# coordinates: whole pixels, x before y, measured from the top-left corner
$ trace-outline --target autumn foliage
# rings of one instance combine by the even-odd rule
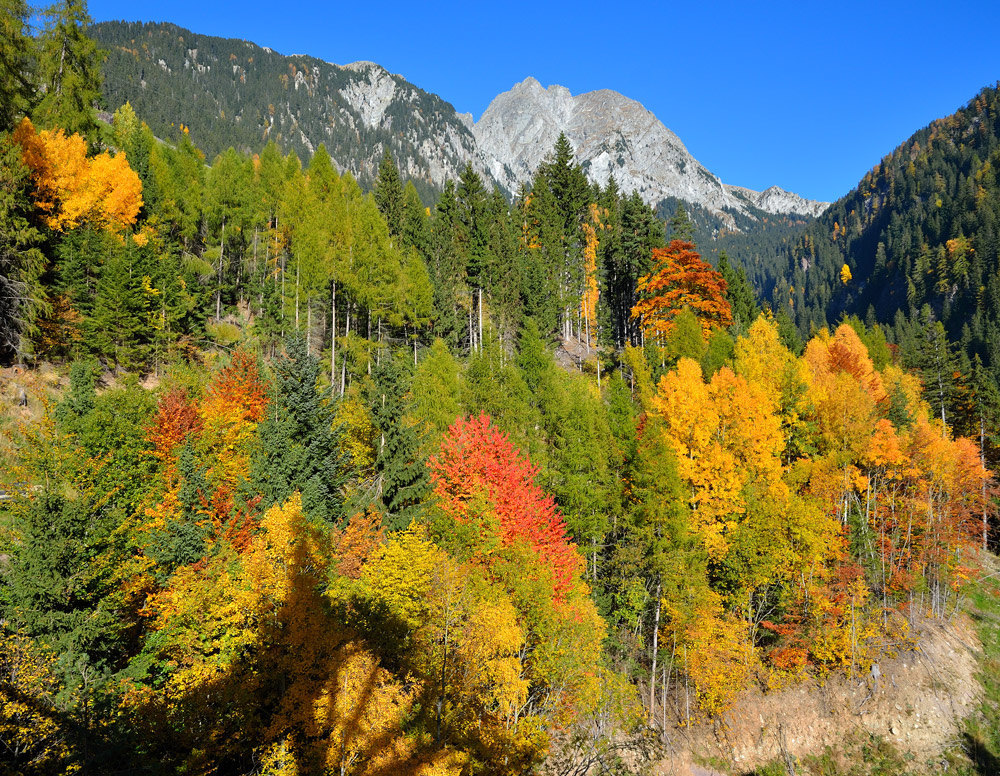
[[[540,563],[554,574],[556,591],[567,591],[579,569],[580,559],[568,538],[565,525],[551,496],[546,494],[534,483],[538,470],[512,446],[506,434],[491,426],[489,417],[484,415],[478,418],[457,420],[443,441],[440,452],[429,460],[435,491],[446,511],[460,520],[471,520],[475,508],[486,508],[498,521],[501,541],[507,545],[522,542],[537,554]]]
[[[24,162],[30,170],[34,188],[33,199],[50,228],[60,231],[72,229],[86,223],[115,232],[135,224],[143,203],[141,180],[130,167],[124,154],[112,155],[105,152],[92,157],[87,157],[87,142],[78,135],[66,135],[62,129],[36,131],[30,120],[25,117],[14,131],[13,138],[22,148]]]
[[[731,322],[731,310],[725,295],[728,283],[709,264],[703,261],[690,242],[674,239],[667,248],[653,249],[653,271],[638,279],[636,291],[640,298],[631,311],[632,319],[639,319],[647,337],[653,340],[664,337],[672,330],[674,317],[685,308],[691,309],[698,319],[706,336],[713,327],[727,327]]]

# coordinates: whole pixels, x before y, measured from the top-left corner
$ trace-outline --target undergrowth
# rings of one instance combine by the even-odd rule
[[[916,763],[900,752],[890,741],[876,736],[851,738],[835,751],[828,746],[822,755],[798,758],[790,767],[783,760],[776,760],[745,775],[747,776],[808,776],[921,776],[927,773],[943,773],[958,776],[1000,776],[1000,571],[996,559],[992,559],[981,582],[970,596],[966,609],[974,621],[982,646],[977,679],[982,688],[982,700],[976,712],[965,720],[960,745],[930,763]]]

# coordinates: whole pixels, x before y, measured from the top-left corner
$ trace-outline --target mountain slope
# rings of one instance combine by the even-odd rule
[[[607,89],[573,97],[563,86],[544,88],[532,77],[495,98],[478,122],[456,112],[451,104],[368,61],[339,66],[306,56],[286,56],[245,41],[198,35],[171,24],[104,22],[93,26],[90,32],[109,53],[104,70],[104,94],[110,109],[128,100],[158,136],[173,137],[183,122],[209,159],[231,146],[245,152],[257,152],[269,139],[305,158],[322,142],[341,170],[350,170],[364,186],[370,185],[386,147],[396,158],[404,177],[415,181],[426,200],[470,163],[490,185],[496,184],[511,198],[530,178],[561,132],[565,132],[590,179],[605,186],[610,176],[626,191],[637,190],[650,206],[675,197],[712,213],[715,228],[741,229],[760,221],[762,213],[812,216],[826,207],[773,188],[761,193],[726,185],[692,157],[678,137],[639,103]]]
[[[925,306],[934,318],[943,322],[951,339],[963,342],[966,352],[1000,368],[1000,253],[997,246],[1000,221],[1000,90],[987,87],[953,115],[935,121],[909,138],[864,176],[857,188],[837,202],[759,270],[759,280],[775,305],[789,305],[801,329],[834,322],[845,312],[892,324],[899,311],[914,319]]]
[[[257,152],[270,140],[306,159],[323,142],[339,168],[351,170],[362,183],[371,183],[385,147],[390,149],[407,178],[414,180],[424,194],[441,187],[445,179],[457,177],[467,160],[477,157],[472,133],[450,104],[369,61],[342,67],[307,56],[286,56],[245,41],[198,35],[171,24],[107,22],[94,25],[89,32],[109,53],[104,68],[104,95],[111,109],[128,100],[158,136],[173,137],[183,122],[209,160],[230,146],[246,152]]]

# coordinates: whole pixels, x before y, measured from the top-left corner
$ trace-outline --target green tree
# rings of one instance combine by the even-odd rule
[[[343,490],[347,477],[347,457],[341,444],[340,433],[334,426],[335,408],[331,390],[318,390],[319,362],[307,352],[304,336],[294,335],[287,341],[286,352],[274,365],[274,387],[266,418],[258,428],[259,442],[253,455],[249,480],[246,487],[250,497],[262,495],[261,509],[285,502],[296,491],[301,492],[303,508],[311,518],[334,524],[343,518]]]
[[[45,27],[39,39],[39,53],[38,72],[43,95],[33,114],[36,123],[44,127],[61,127],[68,133],[78,133],[93,144],[97,141],[98,127],[94,105],[101,99],[100,52],[96,43],[84,32],[91,23],[85,0],[60,0],[45,11]]]
[[[390,236],[394,238],[400,237],[404,231],[404,194],[399,171],[388,148],[386,148],[376,176],[374,191],[375,200],[379,210],[385,220],[388,227]]]
[[[408,421],[404,414],[404,396],[408,389],[409,376],[401,366],[398,359],[386,354],[375,368],[373,375],[374,381],[370,404],[373,419],[380,432],[375,468],[377,480],[377,493],[387,513],[386,526],[393,530],[405,529],[419,513],[421,503],[430,491],[430,483],[425,459],[421,453],[421,436],[417,426]]]
[[[31,80],[32,48],[28,26],[29,6],[24,0],[0,0],[0,132],[10,131],[19,117],[29,109],[34,91]]]
[[[461,414],[461,376],[459,364],[442,338],[437,338],[420,361],[414,374],[409,405],[410,416],[420,424],[424,432],[425,448],[435,449],[441,437]]]
[[[694,243],[694,226],[682,202],[678,202],[676,210],[669,223],[669,232],[671,241],[678,239]]]
[[[32,207],[27,194],[29,173],[22,161],[20,146],[12,142],[7,134],[0,134],[0,362],[9,362],[30,351],[30,337],[37,330],[36,323],[39,316],[48,306],[47,292],[40,279],[45,266],[45,258],[38,246],[42,237],[31,221]]]
[[[717,268],[727,283],[726,298],[730,305],[733,322],[731,328],[735,336],[744,336],[760,313],[760,309],[757,303],[757,299],[752,287],[747,278],[743,267],[735,268],[730,264],[728,256],[724,250],[719,255],[719,259]]]

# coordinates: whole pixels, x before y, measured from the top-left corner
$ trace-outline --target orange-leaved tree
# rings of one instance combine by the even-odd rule
[[[13,132],[13,140],[21,146],[24,163],[30,170],[34,190],[32,198],[50,228],[60,232],[88,223],[115,233],[136,223],[143,202],[141,180],[130,167],[124,154],[112,155],[105,153],[87,158],[87,141],[77,134],[67,135],[61,129],[37,131],[26,117]]]
[[[668,247],[652,250],[653,270],[638,280],[636,290],[641,299],[631,310],[632,318],[639,319],[647,337],[661,339],[673,329],[675,316],[687,306],[696,315],[706,338],[713,327],[728,327],[732,321],[730,305],[725,297],[727,284],[723,277],[701,258],[689,241],[673,240]]]
[[[584,560],[566,534],[566,527],[551,496],[534,483],[538,469],[511,444],[507,436],[491,425],[489,416],[459,420],[451,426],[438,454],[428,461],[439,504],[448,525],[442,535],[456,545],[455,550],[509,596],[517,611],[517,619],[526,641],[524,675],[530,686],[522,714],[534,714],[563,723],[586,711],[596,701],[599,683],[596,669],[604,627],[581,576]]]

